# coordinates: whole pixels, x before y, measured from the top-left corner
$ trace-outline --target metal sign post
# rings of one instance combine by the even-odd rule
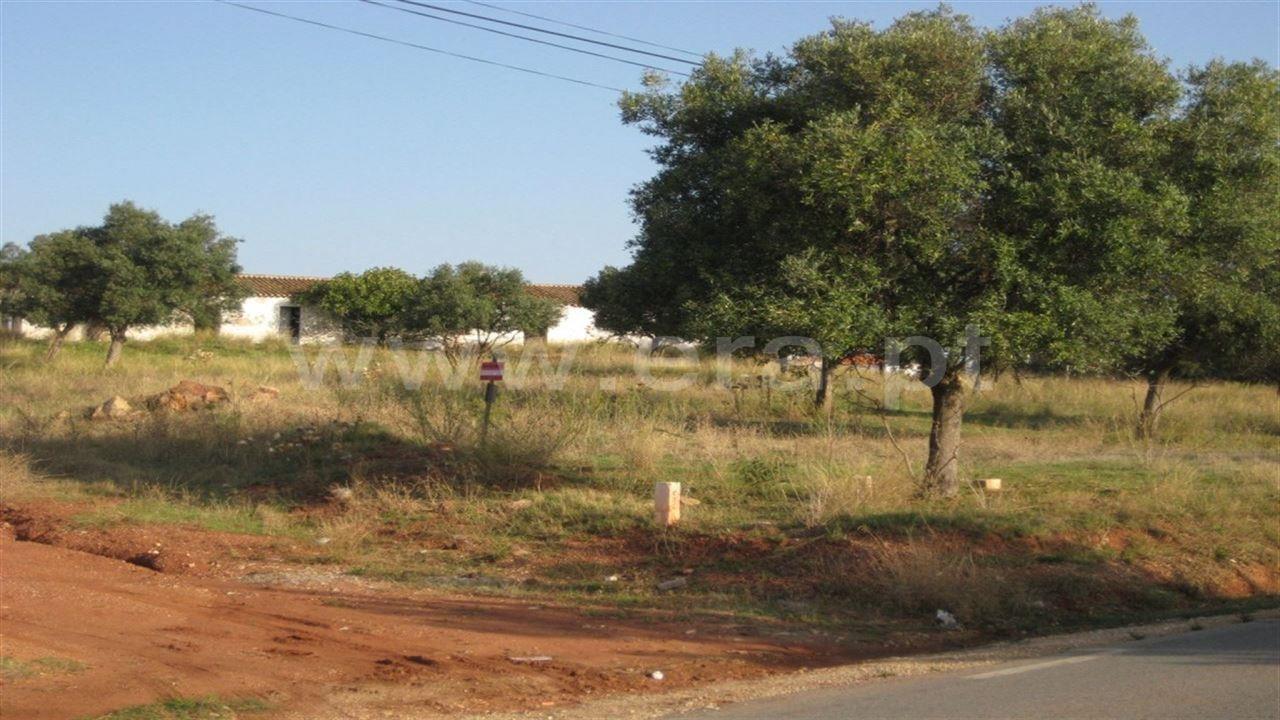
[[[503,364],[498,361],[485,361],[480,364],[480,380],[486,381],[485,396],[485,407],[483,417],[481,444],[483,445],[487,442],[492,406],[497,396],[497,387],[495,383],[503,380]]]

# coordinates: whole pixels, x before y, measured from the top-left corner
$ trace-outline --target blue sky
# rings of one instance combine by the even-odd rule
[[[244,240],[239,257],[248,272],[318,275],[390,264],[420,273],[439,263],[473,259],[521,268],[532,282],[580,282],[604,265],[627,262],[626,243],[635,233],[627,202],[628,189],[654,172],[644,150],[651,140],[619,122],[615,94],[328,31],[208,2],[3,2],[0,6],[0,240],[25,243],[38,233],[97,221],[110,203],[126,197],[176,220],[199,210],[215,214],[223,230]],[[780,50],[799,37],[820,30],[836,15],[884,23],[930,2],[522,2],[502,5],[697,51]],[[1280,61],[1280,2],[1113,2],[1100,5],[1108,16],[1136,13],[1152,45],[1178,68],[1220,57]],[[628,88],[638,88],[639,69],[352,2],[246,2],[263,7],[416,42]],[[958,1],[953,6],[991,27],[1044,3]],[[515,20],[523,18],[452,1],[449,6]]]

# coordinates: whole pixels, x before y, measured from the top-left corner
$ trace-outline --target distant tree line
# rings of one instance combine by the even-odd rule
[[[294,295],[294,300],[320,310],[338,324],[348,339],[373,339],[378,343],[435,341],[451,362],[455,364],[466,351],[482,357],[499,345],[511,340],[516,332],[537,336],[543,335],[561,316],[562,308],[553,301],[530,294],[521,271],[468,262],[457,265],[441,264],[421,279],[397,268],[374,268],[359,274],[342,273]]]
[[[0,251],[0,315],[18,317],[52,330],[46,360],[53,360],[76,325],[110,336],[106,365],[118,363],[130,328],[189,320],[196,330],[216,329],[224,312],[237,310],[248,291],[237,280],[236,239],[221,234],[210,215],[195,215],[175,225],[127,201],[112,205],[100,225],[65,230],[36,237],[25,248],[9,242]],[[374,339],[380,344],[434,340],[455,364],[467,350],[482,356],[520,332],[542,336],[562,313],[558,303],[529,294],[521,271],[469,262],[455,266],[440,265],[421,279],[396,268],[375,268],[358,274],[342,273],[295,295],[294,300],[316,308],[340,327],[347,339]]]
[[[245,291],[235,280],[240,268],[236,262],[237,239],[222,235],[210,215],[197,214],[179,223],[168,223],[157,214],[127,201],[112,205],[100,225],[60,231],[36,237],[25,248],[9,243],[0,252],[0,314],[29,320],[53,331],[46,358],[54,359],[72,329],[79,324],[107,334],[110,339],[106,360],[108,367],[119,362],[129,328],[167,323],[184,316],[198,329],[215,328],[224,311],[238,308]]]
[[[1154,433],[1170,378],[1280,379],[1280,74],[1265,62],[1213,62],[1176,76],[1150,48],[1131,17],[1110,21],[1088,6],[1044,9],[988,32],[947,8],[906,15],[885,29],[838,19],[823,33],[799,40],[786,55],[709,57],[689,81],[673,88],[658,74],[646,77],[647,90],[621,98],[623,118],[659,140],[651,153],[660,170],[633,191],[632,205],[640,226],[629,267],[605,269],[584,286],[584,304],[596,311],[596,324],[615,333],[678,336],[712,342],[717,336],[805,336],[819,340],[824,358],[816,404],[831,407],[831,373],[840,357],[882,351],[887,337],[928,336],[946,348],[945,369],[932,387],[933,419],[923,492],[956,494],[961,422],[968,392],[964,338],[969,325],[991,341],[982,351],[983,368],[1022,367],[1139,374],[1149,382],[1139,432]],[[903,353],[906,362],[931,360],[916,346]]]

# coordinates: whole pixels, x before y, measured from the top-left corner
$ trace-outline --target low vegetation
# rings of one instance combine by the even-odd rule
[[[0,677],[7,681],[23,680],[28,678],[49,675],[81,672],[86,669],[86,665],[78,661],[54,656],[45,656],[27,660],[23,660],[13,657],[0,655]]]
[[[122,709],[94,719],[95,720],[234,720],[251,716],[265,711],[271,707],[259,699],[235,699],[227,700],[214,696],[198,698],[174,698],[156,703]]]
[[[1277,588],[1280,419],[1273,387],[1221,382],[1203,384],[1167,411],[1160,439],[1135,439],[1132,429],[1146,383],[1109,378],[1032,376],[986,379],[972,398],[963,490],[956,498],[918,497],[920,458],[930,433],[929,390],[906,380],[899,410],[867,404],[884,380],[876,370],[839,370],[831,414],[812,408],[813,379],[744,360],[725,370],[708,360],[641,355],[618,345],[512,350],[489,436],[480,434],[483,386],[433,363],[420,388],[406,390],[390,350],[375,350],[347,384],[333,371],[319,384],[304,381],[287,346],[185,337],[137,344],[129,365],[103,370],[95,343],[70,343],[52,374],[37,343],[11,340],[0,349],[0,499],[7,507],[63,507],[71,524],[100,530],[148,523],[278,539],[271,554],[365,578],[457,591],[540,597],[614,612],[636,607],[790,620],[876,636],[889,628],[927,630],[939,608],[985,633],[1020,633],[1202,609],[1273,597]],[[232,400],[197,412],[140,412],[121,420],[88,420],[83,411],[109,397],[144,398],[189,378],[225,387]],[[687,502],[681,523],[666,530],[653,525],[652,488],[655,481],[681,481]],[[248,399],[261,384],[279,389],[278,399]],[[677,576],[689,582],[675,591],[657,590],[656,583]],[[976,480],[1001,477],[1004,489],[987,493]]]

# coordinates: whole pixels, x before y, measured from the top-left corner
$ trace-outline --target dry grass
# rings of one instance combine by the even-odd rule
[[[522,380],[503,389],[486,442],[480,436],[481,385],[469,377],[442,378],[435,362],[419,390],[404,389],[394,356],[374,351],[348,387],[331,367],[325,383],[306,383],[286,347],[188,338],[131,344],[119,369],[103,370],[100,346],[72,343],[53,367],[40,363],[38,344],[12,341],[0,348],[0,496],[7,500],[53,495],[100,505],[99,522],[176,522],[239,531],[325,538],[327,559],[366,573],[420,582],[476,569],[499,578],[517,575],[512,558],[532,547],[552,556],[578,544],[653,549],[656,560],[618,556],[640,576],[659,575],[697,545],[761,533],[856,544],[856,565],[793,563],[765,552],[743,572],[780,573],[789,592],[819,592],[916,613],[942,603],[979,618],[1027,613],[1054,593],[1069,595],[1073,588],[1038,585],[1006,564],[1067,562],[1083,587],[1105,570],[1207,594],[1239,565],[1279,567],[1280,410],[1274,388],[1216,382],[1198,388],[1168,409],[1158,441],[1137,442],[1131,434],[1140,384],[1103,378],[1001,377],[970,398],[961,461],[966,478],[1002,477],[1007,490],[991,496],[971,487],[956,501],[917,501],[912,474],[923,464],[929,422],[926,389],[907,385],[899,409],[880,416],[863,401],[881,393],[879,376],[843,375],[833,418],[814,416],[804,377],[778,388],[759,382],[775,370],[746,360],[725,368],[687,357],[661,358],[639,375],[634,352],[600,345],[552,351],[548,358],[512,351],[507,373]],[[186,378],[227,387],[234,397],[229,406],[204,414],[144,417],[122,423],[86,421],[81,411],[115,394],[136,400]],[[588,565],[546,566],[541,588],[569,595],[586,590],[621,603],[647,598],[643,587],[597,588],[583,578],[607,574],[608,551],[601,549]],[[654,481],[679,481],[698,503],[673,534],[651,528],[649,494]],[[1020,543],[1016,560],[962,552],[951,546],[957,536]],[[780,593],[744,583],[746,589],[713,593],[736,607],[767,605]],[[353,489],[341,511],[316,519],[293,511],[325,502],[334,484]],[[259,384],[280,388],[281,400],[255,403],[246,399]],[[571,352],[572,372],[557,376],[555,369]],[[518,498],[533,504],[512,511]]]

